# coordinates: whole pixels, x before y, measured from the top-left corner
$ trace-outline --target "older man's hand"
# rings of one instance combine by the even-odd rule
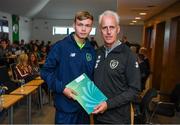
[[[93,112],[91,113],[93,114],[104,113],[107,109],[107,103],[105,102],[103,102],[101,103],[95,107]]]

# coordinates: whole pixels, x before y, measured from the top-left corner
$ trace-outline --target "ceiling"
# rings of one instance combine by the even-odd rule
[[[120,16],[120,20],[121,24],[125,25],[129,25],[136,16],[139,16],[139,12],[145,12],[148,14],[144,16],[140,16],[141,18],[139,21],[138,19],[136,25],[140,24],[143,24],[144,21],[159,13],[160,12],[165,9],[179,0],[0,0],[0,11],[18,15],[27,17],[32,18],[53,19],[73,19],[74,17],[75,12],[79,11],[80,10],[86,10],[92,13],[95,18],[95,20],[97,20],[99,15],[105,10],[112,10],[117,11]]]

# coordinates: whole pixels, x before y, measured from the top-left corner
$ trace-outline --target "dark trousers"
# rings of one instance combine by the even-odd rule
[[[56,109],[55,120],[55,124],[90,124],[90,116],[83,110],[71,113],[69,113],[58,111]]]

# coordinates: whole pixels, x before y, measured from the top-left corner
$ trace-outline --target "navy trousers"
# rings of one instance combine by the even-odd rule
[[[76,111],[78,112],[69,113],[58,111],[56,109],[55,120],[55,124],[90,124],[90,117],[84,110]]]

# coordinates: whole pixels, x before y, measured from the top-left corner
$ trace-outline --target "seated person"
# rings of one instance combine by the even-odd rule
[[[38,62],[38,59],[35,53],[31,52],[30,54],[29,52],[28,58],[28,62],[31,67],[32,71],[31,73],[35,76],[39,76],[40,72],[39,73],[40,70]]]
[[[27,82],[33,79],[34,77],[33,78],[32,68],[28,63],[28,55],[24,53],[20,55],[19,54],[18,60],[18,64],[17,62],[16,69],[17,77],[20,81],[20,79],[24,79],[25,81],[26,82]]]

